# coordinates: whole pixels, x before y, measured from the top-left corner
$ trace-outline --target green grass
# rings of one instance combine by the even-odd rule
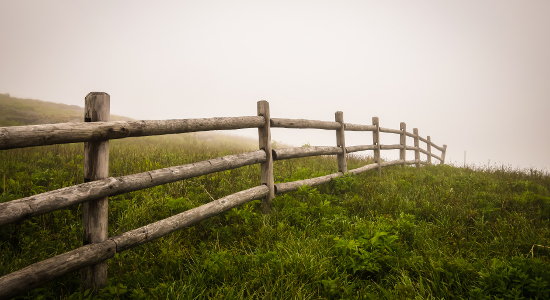
[[[99,294],[102,299],[445,299],[548,299],[550,295],[550,249],[540,246],[550,246],[550,176],[539,172],[522,172],[509,169],[475,170],[439,165],[421,168],[384,167],[380,178],[375,170],[357,176],[346,176],[316,188],[304,187],[298,191],[276,196],[272,215],[262,215],[260,201],[255,201],[149,243],[118,254],[109,263],[109,286]],[[260,184],[259,164],[112,197],[109,206],[109,236],[116,235],[170,216],[216,199]],[[0,151],[1,201],[7,201],[83,182],[82,171],[83,144],[70,144]],[[0,227],[0,276],[53,256],[81,246],[81,206],[76,206],[5,226]],[[199,140],[191,134],[110,141],[110,176],[117,176],[200,161],[224,155],[248,151],[231,140],[213,144]],[[279,182],[298,180],[333,173],[337,170],[336,158],[314,157],[274,162],[275,180]],[[79,299],[79,273],[75,272],[20,296],[19,299]],[[347,167],[351,169],[370,163],[365,159],[349,159]]]
[[[84,108],[76,105],[69,105],[44,101],[33,99],[27,99],[12,97],[8,94],[4,93],[0,93],[0,126],[18,126],[36,124],[46,124],[70,122],[84,122]],[[128,121],[133,119],[114,115],[110,116],[111,121]],[[81,102],[84,103],[84,95]]]

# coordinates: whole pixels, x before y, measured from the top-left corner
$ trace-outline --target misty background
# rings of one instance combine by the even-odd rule
[[[272,117],[313,119],[333,121],[335,111],[343,111],[345,123],[371,124],[373,116],[378,116],[382,127],[399,129],[399,122],[406,122],[409,133],[415,126],[423,137],[430,135],[435,145],[448,145],[446,162],[463,165],[465,150],[467,164],[534,168],[548,171],[550,167],[548,117],[550,109],[550,0],[514,1],[505,0],[479,1],[396,0],[384,1],[99,1],[23,1],[1,0],[0,5],[0,92],[15,96],[83,106],[86,93],[94,91],[108,92],[111,97],[111,113],[138,119],[172,119],[256,115],[256,101],[269,100]],[[291,145],[337,145],[334,131],[287,129],[272,129],[272,140]],[[372,133],[346,132],[346,145],[372,144]],[[398,135],[381,133],[382,144],[398,144]],[[229,131],[233,134],[256,137],[257,130]],[[399,158],[396,151],[382,151],[383,158]],[[409,150],[406,156],[411,160],[415,155]]]

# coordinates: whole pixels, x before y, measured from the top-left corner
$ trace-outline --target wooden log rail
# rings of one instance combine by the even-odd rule
[[[372,125],[344,123],[342,111],[335,113],[335,122],[314,120],[271,118],[268,101],[258,101],[257,116],[147,121],[108,122],[110,96],[105,93],[91,93],[86,96],[85,122],[22,126],[0,127],[0,150],[46,145],[85,142],[87,151],[85,168],[95,171],[99,163],[106,163],[107,171],[97,176],[91,170],[84,183],[16,200],[0,203],[0,226],[16,222],[81,203],[86,205],[99,200],[106,205],[109,197],[195,177],[255,164],[261,164],[261,185],[219,199],[187,211],[113,237],[93,238],[81,247],[34,264],[0,277],[0,299],[8,299],[73,271],[86,270],[83,277],[88,281],[82,287],[92,287],[95,294],[106,282],[107,270],[98,271],[99,266],[106,266],[105,262],[117,253],[148,242],[226,211],[255,199],[261,199],[263,213],[270,213],[272,199],[278,194],[297,190],[302,186],[315,186],[327,183],[347,173],[357,174],[376,169],[381,174],[381,167],[430,164],[432,156],[444,164],[446,145],[440,147],[432,143],[429,135],[426,140],[419,136],[415,127],[413,134],[407,132],[405,123],[401,123],[399,130],[380,127],[378,118],[373,116]],[[95,158],[101,151],[108,154],[108,140],[121,138],[217,130],[241,129],[242,128],[258,128],[260,150],[241,154],[229,155],[195,163],[117,177],[108,177],[108,160]],[[273,161],[322,155],[337,155],[338,172],[310,179],[274,184],[273,179]],[[335,130],[337,141],[337,147],[300,147],[280,149],[271,149],[270,127]],[[352,170],[347,170],[346,154],[366,150],[374,150],[375,162]],[[345,146],[345,131],[371,131],[373,135],[373,145]],[[400,145],[385,145],[380,142],[380,132],[400,134],[401,140]],[[380,150],[400,149],[400,160],[381,161]],[[415,160],[405,160],[407,149],[415,152]],[[406,145],[405,135],[415,139],[414,147]],[[89,229],[100,236],[104,234],[91,227],[87,229],[84,219],[84,233]],[[89,210],[90,219],[98,218],[96,210]],[[420,161],[420,152],[428,156],[427,162]],[[422,149],[418,144],[420,140],[427,144],[427,150]],[[431,152],[432,147],[442,152],[440,157]]]
[[[80,122],[22,126],[0,127],[0,150],[47,145],[106,140],[145,136],[172,134],[192,132],[249,128],[257,128],[264,125],[265,121],[264,116],[247,116],[242,117],[207,118],[199,119],[155,120],[98,122]]]
[[[269,193],[269,187],[262,185],[230,195],[170,217],[110,238],[101,243],[89,244],[34,264],[4,276],[0,278],[0,299],[8,299],[48,282],[58,277],[85,267],[100,263],[111,258],[117,253],[159,238],[177,230],[187,227],[206,219],[253,200],[262,198]]]
[[[16,200],[0,203],[0,226],[20,221],[26,218],[33,217],[81,203],[109,196],[118,195],[195,177],[264,162],[266,158],[265,151],[258,150],[253,152],[226,156],[200,162],[118,177],[110,177],[100,180],[80,184]]]

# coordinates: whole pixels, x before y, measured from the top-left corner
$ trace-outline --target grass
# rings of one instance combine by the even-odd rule
[[[12,97],[6,93],[0,93],[0,126],[18,126],[36,124],[48,124],[68,122],[83,122],[84,116],[84,108],[74,105],[69,105],[44,101],[33,99],[27,99]],[[128,121],[133,119],[115,115],[110,115],[110,121]]]
[[[262,215],[260,201],[255,201],[144,245],[117,254],[109,263],[109,284],[99,295],[103,299],[549,299],[550,293],[550,207],[550,176],[541,172],[512,170],[508,168],[477,170],[438,165],[419,168],[384,167],[380,178],[375,169],[358,176],[348,175],[316,188],[304,187],[298,191],[276,196],[272,215]],[[216,199],[260,184],[260,168],[254,165],[112,197],[109,206],[109,236],[116,235],[170,216]],[[82,171],[83,144],[70,144],[0,151],[0,174],[4,182],[0,201],[7,201],[83,182]],[[76,206],[6,226],[0,227],[0,276],[81,246],[81,206]],[[118,176],[200,161],[219,156],[247,151],[232,139],[217,143],[206,142],[189,133],[175,136],[117,140],[110,142],[110,176]],[[275,182],[293,181],[333,173],[337,170],[337,161],[331,157],[315,157],[274,162]],[[79,275],[77,271],[18,297],[22,299],[80,299]],[[348,168],[352,169],[369,163],[368,157],[348,159]]]

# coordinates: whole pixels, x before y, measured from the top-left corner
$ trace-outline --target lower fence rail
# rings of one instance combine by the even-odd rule
[[[116,253],[129,249],[156,239],[241,205],[253,200],[260,199],[269,193],[269,187],[262,185],[241,191],[167,218],[110,238],[104,242],[87,245],[34,264],[4,276],[0,278],[0,299],[8,299],[69,273],[87,266],[93,265],[114,257]]]

